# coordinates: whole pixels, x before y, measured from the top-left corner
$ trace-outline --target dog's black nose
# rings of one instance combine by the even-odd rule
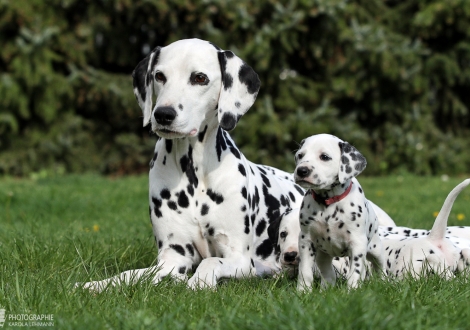
[[[284,255],[284,260],[287,262],[291,262],[295,261],[297,254],[298,253],[294,251],[292,252],[286,252]]]
[[[311,170],[307,167],[304,166],[302,167],[297,168],[296,172],[297,176],[303,178],[307,176],[311,173]]]
[[[169,106],[164,106],[166,107],[158,107],[154,113],[155,120],[156,120],[158,124],[163,125],[170,125],[175,118],[177,114],[177,113],[174,108]]]

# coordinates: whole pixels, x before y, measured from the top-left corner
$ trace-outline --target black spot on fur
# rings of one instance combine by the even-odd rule
[[[153,157],[149,164],[151,170],[153,168],[156,160],[158,156],[158,152],[156,152]]]
[[[201,214],[202,216],[207,215],[209,211],[209,207],[208,205],[204,203],[201,208]]]
[[[248,93],[253,94],[257,93],[260,87],[261,83],[258,76],[254,70],[248,65],[244,62],[243,64],[240,68],[238,75],[238,77],[241,83],[246,85]]]
[[[210,198],[212,200],[217,204],[221,204],[224,200],[223,196],[220,194],[215,192],[210,189],[208,189],[207,192],[207,194]]]
[[[243,187],[241,191],[241,193],[245,200],[246,198],[247,200],[247,191],[246,187]]]
[[[266,222],[263,218],[258,224],[256,228],[256,234],[259,238],[266,228]]]
[[[216,141],[216,150],[219,162],[221,161],[221,157],[222,151],[223,149],[225,151],[227,148],[226,142],[224,137],[222,133],[223,132],[221,128],[219,128],[217,132]]]
[[[208,230],[208,232],[209,236],[213,236],[214,234],[214,228],[212,227],[211,226]]]
[[[236,127],[237,121],[237,119],[233,113],[229,112],[225,112],[223,115],[221,120],[220,121],[220,125],[224,130],[229,131]]]
[[[199,142],[203,142],[208,126],[206,124],[204,130],[198,133],[198,140]]]
[[[177,206],[175,202],[173,201],[168,201],[168,203],[167,203],[169,208],[173,210],[177,210]]]
[[[270,180],[265,175],[261,174],[262,179],[265,185],[269,188],[271,187]]]
[[[249,216],[247,215],[245,215],[245,234],[249,234],[250,232],[250,225]]]
[[[265,239],[256,249],[256,255],[262,257],[260,258],[265,259],[271,255],[273,251],[273,246],[271,241],[269,240],[271,239]]]
[[[194,256],[194,249],[192,245],[190,244],[186,244],[186,249],[187,247],[188,253],[192,256]]]
[[[178,204],[180,207],[187,208],[189,205],[189,200],[184,190],[181,190],[178,197]]]
[[[161,249],[163,245],[163,243],[160,239],[158,242],[158,248]]]
[[[183,256],[185,256],[185,252],[184,248],[180,245],[176,244],[170,244],[169,247],[173,249],[177,252]]]
[[[152,197],[152,202],[154,205],[154,211],[155,215],[159,218],[162,217],[162,212],[160,210],[162,203],[162,201],[160,199]]]
[[[162,199],[169,199],[171,198],[171,194],[169,190],[165,188],[161,190],[160,195]]]
[[[172,149],[172,144],[173,144],[172,140],[168,139],[165,139],[165,146],[167,153],[171,153]]]
[[[280,203],[273,195],[269,194],[269,192],[266,185],[263,185],[263,188],[264,200],[267,207],[267,216],[270,222],[274,221],[279,215]]]
[[[238,167],[239,172],[244,176],[246,176],[246,171],[243,165],[244,164],[239,164]]]
[[[178,272],[181,274],[185,274],[186,272],[186,268],[187,267],[183,266],[179,268]]]

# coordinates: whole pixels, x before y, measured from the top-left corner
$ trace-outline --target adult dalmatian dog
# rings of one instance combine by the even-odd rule
[[[255,71],[232,52],[223,50],[209,42],[196,39],[176,41],[165,47],[157,47],[133,70],[134,92],[143,113],[143,125],[151,124],[151,130],[161,137],[157,142],[150,166],[149,189],[150,217],[156,242],[158,246],[158,264],[154,267],[124,272],[110,279],[86,283],[83,287],[99,291],[110,285],[117,285],[121,283],[136,283],[141,277],[150,277],[155,284],[168,275],[186,281],[188,271],[195,270],[188,282],[190,288],[214,288],[220,278],[249,276],[258,273],[277,272],[273,247],[267,235],[267,226],[289,207],[299,207],[304,191],[293,182],[292,175],[271,167],[257,165],[248,161],[235,145],[227,131],[234,129],[240,118],[254,103],[260,87],[260,81]],[[153,107],[153,92],[158,96]]]
[[[275,250],[268,236],[266,227],[289,208],[299,208],[305,191],[293,182],[293,175],[271,167],[258,165],[248,161],[235,145],[227,131],[233,130],[239,120],[255,101],[260,85],[260,81],[255,71],[232,52],[224,50],[209,42],[196,39],[189,39],[175,42],[165,47],[157,47],[137,65],[133,74],[135,95],[143,112],[143,125],[151,124],[151,128],[159,137],[150,165],[149,182],[150,217],[158,250],[158,261],[156,266],[137,270],[130,270],[108,279],[86,283],[80,286],[95,291],[100,291],[111,285],[138,283],[142,279],[149,279],[155,284],[168,275],[181,280],[187,280],[189,288],[214,288],[220,278],[233,278],[279,272],[280,267],[276,260]],[[189,271],[195,272],[188,281]],[[157,95],[153,106],[153,93]]]
[[[384,262],[384,258],[381,241],[378,234],[379,222],[373,208],[367,200],[361,187],[352,179],[362,172],[366,166],[366,160],[359,151],[347,142],[328,134],[318,134],[306,139],[296,154],[296,162],[295,179],[298,184],[309,190],[304,197],[299,215],[301,232],[299,240],[300,256],[298,283],[298,290],[307,290],[311,288],[317,266],[321,274],[322,288],[335,283],[336,275],[332,262],[334,257],[343,257],[348,256],[350,261],[350,268],[347,278],[348,287],[356,288],[365,277],[367,268],[366,258],[371,262],[374,270],[381,273]]]

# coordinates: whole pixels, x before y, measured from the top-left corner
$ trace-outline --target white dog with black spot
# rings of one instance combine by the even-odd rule
[[[398,234],[384,235],[383,243],[386,261],[385,266],[385,273],[390,276],[395,277],[400,279],[409,274],[413,277],[418,278],[424,275],[429,270],[446,278],[452,278],[456,272],[461,272],[470,265],[470,250],[468,247],[468,240],[464,238],[454,237],[446,237],[447,225],[447,221],[454,202],[461,191],[470,184],[469,178],[458,185],[450,192],[443,205],[439,213],[429,234],[401,238],[392,236]],[[455,230],[456,234],[463,232]]]
[[[322,287],[335,284],[336,276],[332,263],[333,257],[340,257],[349,256],[350,268],[347,278],[348,286],[354,288],[358,286],[360,281],[365,279],[366,271],[366,260],[370,260],[375,270],[381,272],[384,260],[381,240],[377,232],[379,224],[373,208],[366,198],[359,184],[353,178],[362,172],[366,166],[366,161],[362,154],[347,142],[329,134],[318,134],[310,137],[301,142],[301,147],[296,154],[296,160],[295,181],[307,190],[300,211],[300,222],[301,232],[299,242],[300,257],[298,281],[298,290],[310,289],[313,281],[317,266],[321,274],[321,281]]]

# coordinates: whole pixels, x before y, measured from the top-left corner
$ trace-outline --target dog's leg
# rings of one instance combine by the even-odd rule
[[[350,269],[347,278],[348,286],[352,288],[357,288],[360,281],[364,280],[366,272],[366,265],[367,245],[367,241],[363,240],[359,240],[361,241],[356,242],[351,246],[349,254],[350,262]]]
[[[308,240],[303,240],[301,239],[299,244],[300,246],[299,253],[300,259],[298,267],[298,280],[297,289],[300,291],[306,291],[310,290],[314,279],[314,275],[316,272],[315,258],[312,243]]]
[[[384,258],[382,242],[377,234],[376,236],[373,236],[368,246],[367,260],[371,262],[374,271],[378,274],[382,274],[384,267]]]
[[[465,248],[461,250],[457,269],[458,269],[459,272],[462,272],[469,268],[470,264],[470,249],[466,248]]]
[[[317,251],[315,260],[321,274],[321,284],[322,288],[326,288],[329,285],[334,285],[336,281],[336,273],[333,267],[332,260],[333,262],[333,257],[321,251]]]
[[[218,280],[222,278],[238,278],[250,276],[256,274],[254,263],[254,261],[244,254],[239,253],[235,253],[230,256],[222,258],[214,257],[207,258],[202,260],[195,272],[188,282],[188,286],[193,289],[215,288]]]
[[[179,280],[187,280],[187,275],[186,274],[192,267],[194,258],[201,259],[196,250],[194,251],[195,255],[191,257],[181,255],[181,251],[173,248],[163,248],[159,253],[157,266],[153,266],[148,268],[134,270],[130,270],[123,272],[118,275],[101,281],[95,281],[84,283],[77,283],[74,287],[81,287],[81,288],[96,292],[101,292],[109,286],[117,286],[122,284],[133,285],[142,281],[151,280],[153,284],[157,284],[159,282],[165,277],[169,275]]]

